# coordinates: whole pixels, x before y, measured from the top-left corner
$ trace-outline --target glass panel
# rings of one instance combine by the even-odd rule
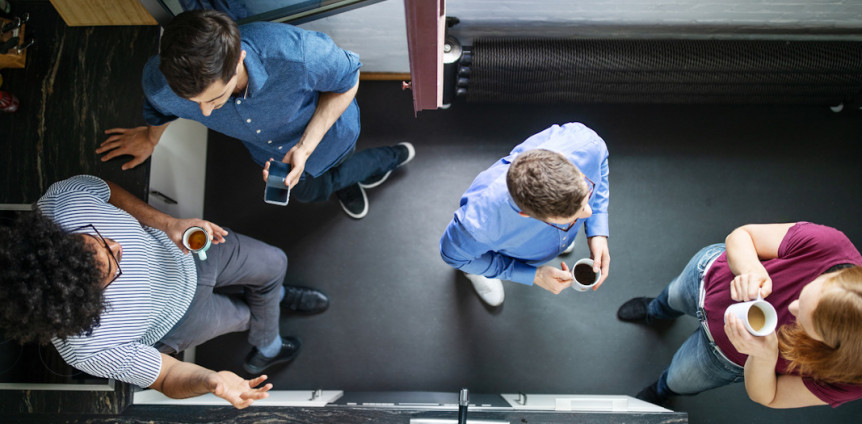
[[[164,7],[173,15],[189,10],[204,9],[219,10],[229,15],[240,24],[256,21],[269,21],[293,23],[299,23],[306,22],[365,5],[376,3],[383,0],[160,0]]]

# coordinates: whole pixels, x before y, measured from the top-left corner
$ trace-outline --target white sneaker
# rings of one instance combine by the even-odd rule
[[[571,244],[562,252],[560,253],[563,255],[567,255],[573,252],[573,251],[575,247],[575,240],[573,240]]]
[[[479,275],[465,273],[465,275],[472,284],[476,292],[483,301],[490,306],[497,307],[503,303],[505,294],[502,282],[500,279],[492,279]]]

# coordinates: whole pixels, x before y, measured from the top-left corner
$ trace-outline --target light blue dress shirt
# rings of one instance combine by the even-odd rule
[[[579,123],[569,123],[561,126],[555,125],[531,137],[513,149],[509,155],[478,175],[461,199],[459,207],[440,241],[441,256],[447,264],[468,273],[509,280],[528,285],[533,285],[537,267],[556,257],[574,240],[582,224],[588,237],[608,235],[609,172],[607,147],[604,142],[594,131]],[[593,212],[589,218],[581,219],[567,232],[561,231],[535,219],[519,216],[519,211],[508,191],[505,178],[510,164],[519,153],[535,149],[544,149],[561,153],[592,181],[597,183],[589,202]]]
[[[248,149],[256,163],[262,166],[270,158],[281,159],[299,140],[317,107],[320,92],[342,93],[350,90],[358,81],[361,63],[355,53],[339,48],[326,34],[300,29],[287,24],[264,22],[257,22],[240,26],[242,49],[246,51],[244,64],[249,77],[248,91],[230,98],[222,108],[213,110],[209,117],[203,116],[197,103],[178,96],[171,90],[164,76],[158,68],[160,61],[158,56],[151,58],[145,65],[142,84],[145,95],[144,116],[149,125],[162,125],[180,117],[200,122],[206,127],[242,141]],[[306,163],[305,172],[317,178],[345,157],[353,150],[360,131],[359,109],[355,98],[325,135]]]

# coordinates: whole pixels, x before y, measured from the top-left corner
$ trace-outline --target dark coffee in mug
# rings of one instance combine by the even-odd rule
[[[590,285],[594,283],[596,279],[596,274],[593,270],[592,266],[585,264],[577,264],[574,269],[574,276],[577,281],[583,285]]]
[[[196,251],[202,249],[206,245],[207,241],[207,235],[205,231],[200,230],[196,230],[189,235],[188,240],[188,247],[192,250]]]

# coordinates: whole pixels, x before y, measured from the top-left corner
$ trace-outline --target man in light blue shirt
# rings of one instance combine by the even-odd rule
[[[572,284],[573,277],[564,262],[560,268],[544,264],[557,256],[573,243],[580,227],[584,226],[595,271],[601,270],[601,277],[593,289],[597,289],[607,278],[610,259],[607,240],[609,191],[608,178],[608,152],[604,141],[594,132],[581,123],[569,123],[561,126],[555,125],[529,138],[488,169],[479,174],[461,198],[460,205],[440,241],[441,256],[446,263],[465,272],[483,301],[492,306],[499,306],[504,301],[503,279],[527,285],[537,285],[556,294]]]
[[[167,25],[160,46],[160,55],[150,59],[143,71],[144,116],[148,125],[132,129],[115,128],[105,131],[112,134],[98,149],[103,161],[126,153],[135,157],[123,166],[124,170],[136,166],[149,157],[168,124],[178,118],[196,120],[209,128],[242,141],[266,176],[271,158],[291,164],[285,183],[291,187],[291,197],[302,202],[326,201],[334,192],[348,216],[358,219],[368,214],[368,204],[365,189],[380,185],[394,169],[407,163],[415,154],[412,144],[403,142],[395,146],[374,148],[355,152],[360,126],[359,110],[355,97],[358,88],[360,61],[355,53],[339,48],[326,34],[304,30],[282,23],[258,22],[239,27],[225,14],[207,9],[181,13]]]

